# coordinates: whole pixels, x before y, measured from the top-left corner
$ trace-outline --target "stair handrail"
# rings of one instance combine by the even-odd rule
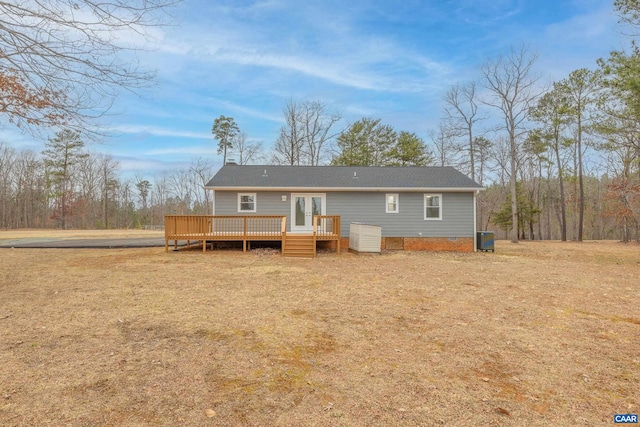
[[[283,216],[281,220],[281,255],[284,256],[286,243],[286,216]]]
[[[316,214],[313,218],[313,255],[315,259],[316,255],[317,248],[316,250],[317,236],[318,217]]]

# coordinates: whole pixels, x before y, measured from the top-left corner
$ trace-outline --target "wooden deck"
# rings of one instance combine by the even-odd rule
[[[192,242],[201,244],[205,253],[209,242],[233,241],[241,241],[243,245],[243,251],[246,251],[248,242],[255,241],[280,241],[282,246],[282,254],[286,256],[316,256],[316,241],[336,241],[337,254],[340,254],[340,216],[315,216],[313,222],[313,231],[309,233],[287,233],[286,216],[256,215],[238,216],[198,215],[167,215],[165,219],[165,251],[168,252],[169,241],[174,240],[174,250],[178,248],[178,241],[186,241],[189,247]],[[297,239],[293,237],[307,236],[312,239],[313,245],[312,253],[301,249],[295,251],[293,247],[287,248],[287,241],[292,246]]]

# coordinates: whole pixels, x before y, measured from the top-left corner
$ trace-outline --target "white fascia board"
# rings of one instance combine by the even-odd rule
[[[437,187],[379,187],[375,188],[365,187],[337,187],[333,188],[327,187],[247,187],[225,186],[217,186],[213,187],[205,187],[205,189],[217,191],[278,191],[301,192],[390,192],[474,192],[486,190],[484,188],[459,188]]]

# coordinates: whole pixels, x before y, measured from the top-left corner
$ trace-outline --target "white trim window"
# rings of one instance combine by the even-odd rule
[[[425,220],[442,220],[442,194],[424,194],[424,210]]]
[[[238,213],[256,213],[256,208],[257,202],[256,193],[238,193]]]
[[[396,193],[389,193],[385,195],[386,200],[385,207],[385,212],[388,213],[399,213],[399,195]]]

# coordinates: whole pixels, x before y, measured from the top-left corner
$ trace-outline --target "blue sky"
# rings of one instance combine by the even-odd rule
[[[211,134],[212,120],[221,115],[232,116],[251,141],[261,141],[267,150],[271,147],[283,122],[282,110],[288,100],[324,102],[331,111],[340,111],[343,116],[342,128],[361,117],[379,118],[399,131],[414,132],[427,141],[427,131],[436,127],[442,115],[442,96],[451,85],[479,78],[479,66],[522,42],[539,53],[537,68],[545,84],[563,78],[578,67],[594,68],[596,59],[624,46],[627,41],[618,31],[611,0],[548,1],[502,0],[405,0],[401,1],[351,0],[347,1],[241,0],[229,1],[186,0],[173,12],[177,25],[154,31],[158,41],[156,50],[139,54],[142,66],[157,70],[157,85],[137,96],[125,93],[118,99],[108,120],[115,134],[102,144],[89,147],[92,151],[109,153],[121,163],[121,171],[149,175],[189,164],[194,157],[208,158],[218,167],[222,162]],[[44,144],[5,126],[0,129],[0,138],[16,146],[40,150]]]

